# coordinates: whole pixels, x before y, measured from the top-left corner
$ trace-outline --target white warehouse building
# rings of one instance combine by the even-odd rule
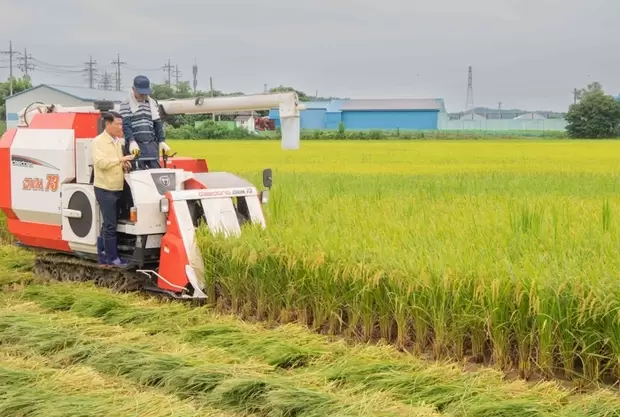
[[[6,98],[6,118],[7,128],[13,128],[17,126],[19,119],[19,112],[34,102],[38,102],[46,104],[55,104],[65,106],[80,106],[89,105],[98,100],[106,100],[119,103],[129,96],[129,91],[115,91],[92,89],[85,87],[72,87],[48,84],[42,84],[15,94]]]

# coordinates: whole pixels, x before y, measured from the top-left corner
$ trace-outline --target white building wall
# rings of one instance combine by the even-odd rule
[[[65,106],[73,106],[88,105],[88,102],[44,86],[10,97],[6,98],[6,115],[7,129],[16,127],[18,123],[18,115],[20,111],[29,105],[34,102],[40,102],[48,104],[59,104]]]
[[[242,128],[247,130],[252,133],[255,129],[255,118],[251,116],[248,120],[242,121],[237,120],[235,125],[239,128]]]
[[[439,130],[451,130],[466,131],[470,130],[489,131],[536,131],[565,131],[567,123],[565,119],[546,119],[542,120],[532,119],[485,119],[483,120],[450,120]]]

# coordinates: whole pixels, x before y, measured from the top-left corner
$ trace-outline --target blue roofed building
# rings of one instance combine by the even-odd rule
[[[441,128],[448,119],[443,99],[344,99],[315,102],[302,102],[307,108],[301,111],[300,124],[302,129],[337,129],[341,121],[347,130],[433,130]],[[268,117],[275,120],[275,126],[279,127],[279,115],[277,109],[271,109]]]
[[[324,129],[325,121],[325,116],[326,110],[330,102],[328,101],[310,101],[308,102],[303,102],[305,109],[301,112],[300,119],[300,125],[301,129]],[[274,108],[269,111],[268,117],[275,121],[275,127],[280,128],[279,110],[278,108]]]

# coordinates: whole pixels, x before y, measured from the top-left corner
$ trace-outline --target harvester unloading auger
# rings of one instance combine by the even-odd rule
[[[6,214],[8,231],[15,237],[18,245],[37,251],[34,272],[55,280],[80,281],[94,281],[97,285],[128,291],[145,290],[164,294],[177,299],[202,300],[206,298],[203,278],[204,265],[196,239],[196,229],[202,220],[213,233],[223,232],[227,236],[239,236],[243,223],[266,225],[262,204],[266,204],[271,183],[271,169],[263,170],[263,185],[268,189],[260,192],[253,184],[228,172],[209,172],[206,160],[186,157],[161,157],[162,168],[141,170],[136,167],[125,175],[125,191],[121,203],[118,231],[119,255],[129,263],[129,268],[123,269],[100,266],[97,261],[97,239],[100,233],[102,217],[94,192],[92,159],[90,150],[91,140],[103,130],[101,112],[116,107],[110,102],[96,102],[94,106],[66,107],[35,102],[22,111],[18,127],[6,131],[0,140],[0,209]],[[159,101],[161,115],[196,114],[245,110],[260,110],[279,107],[282,124],[282,148],[296,150],[299,146],[299,110],[303,108],[295,92],[244,96]]]

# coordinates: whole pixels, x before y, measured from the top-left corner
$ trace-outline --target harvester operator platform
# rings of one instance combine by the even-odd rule
[[[159,155],[163,152],[169,153],[170,147],[166,144],[163,125],[156,101],[150,97],[152,90],[149,79],[145,76],[139,75],[134,80],[132,91],[127,99],[120,104],[120,112],[123,122],[123,133],[125,140],[125,154],[139,155],[137,162],[140,169],[151,168],[160,168]]]

